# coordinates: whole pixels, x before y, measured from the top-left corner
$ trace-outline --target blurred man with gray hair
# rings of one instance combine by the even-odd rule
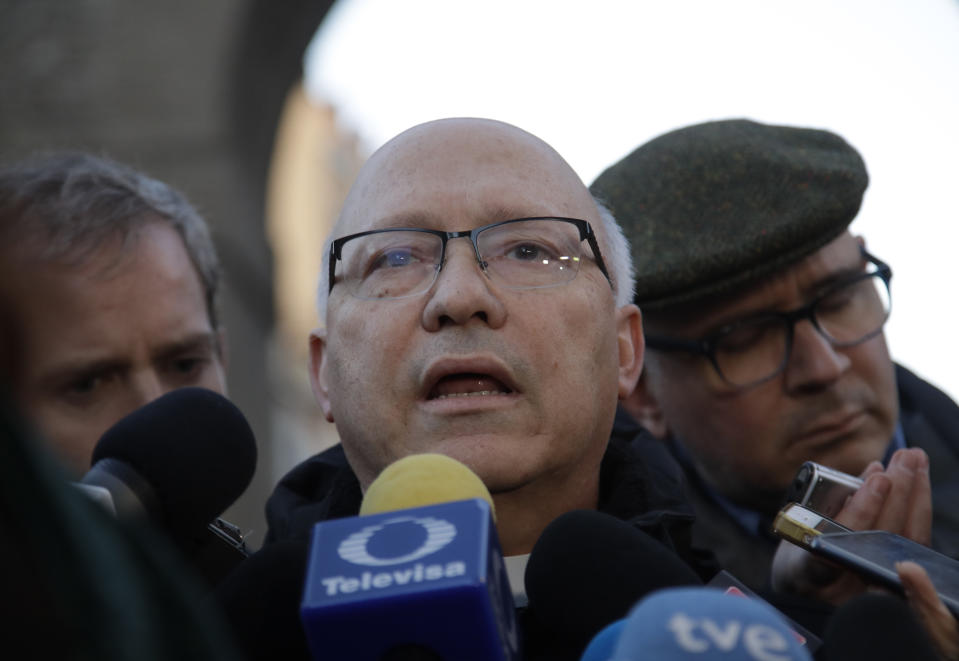
[[[225,390],[223,333],[218,321],[219,264],[209,231],[203,219],[181,194],[163,183],[109,159],[80,152],[49,153],[0,168],[0,297],[4,297],[19,348],[12,368],[11,394],[25,416],[36,426],[72,477],[79,478],[89,469],[92,451],[103,432],[125,415],[169,391],[184,386],[202,386],[223,394]]]

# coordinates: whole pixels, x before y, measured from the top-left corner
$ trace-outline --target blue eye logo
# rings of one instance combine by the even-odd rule
[[[368,526],[350,535],[341,542],[337,550],[342,559],[353,564],[367,566],[387,566],[411,562],[435,553],[449,544],[456,536],[456,527],[448,521],[432,517],[401,516]],[[410,549],[411,543],[419,545]],[[417,534],[410,534],[411,527]]]

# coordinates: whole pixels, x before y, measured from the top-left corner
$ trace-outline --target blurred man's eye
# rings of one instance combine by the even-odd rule
[[[202,356],[191,356],[174,359],[171,364],[171,370],[176,374],[183,376],[190,376],[199,374],[210,361],[208,357]]]
[[[90,393],[95,390],[98,385],[102,383],[103,379],[101,376],[90,376],[79,378],[67,384],[66,391],[72,394],[80,395]]]
[[[187,359],[181,359],[174,362],[174,368],[181,373],[189,373],[197,368],[199,362],[197,359],[189,358]]]
[[[87,407],[97,398],[101,396],[108,383],[110,375],[101,373],[79,375],[66,381],[58,390],[61,399],[74,406]]]

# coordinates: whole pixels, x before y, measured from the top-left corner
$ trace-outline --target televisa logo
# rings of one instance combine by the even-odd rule
[[[363,528],[347,536],[338,546],[337,553],[341,559],[356,565],[375,567],[384,567],[410,563],[435,553],[450,544],[456,537],[456,528],[450,521],[435,517],[399,516]],[[366,571],[357,576],[348,577],[343,575],[331,576],[321,579],[327,595],[350,594],[360,591],[375,590],[466,575],[466,564],[460,560],[451,562],[427,564],[421,563],[390,571],[374,572]],[[378,535],[388,535],[395,530],[408,531],[411,525],[420,528],[425,534],[425,540],[415,549],[384,557],[372,554],[369,548],[371,541]]]

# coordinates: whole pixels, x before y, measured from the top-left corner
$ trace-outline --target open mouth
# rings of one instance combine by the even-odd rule
[[[498,379],[487,374],[475,373],[457,373],[444,376],[437,381],[429,392],[427,399],[431,400],[502,395],[509,395],[514,391]]]

